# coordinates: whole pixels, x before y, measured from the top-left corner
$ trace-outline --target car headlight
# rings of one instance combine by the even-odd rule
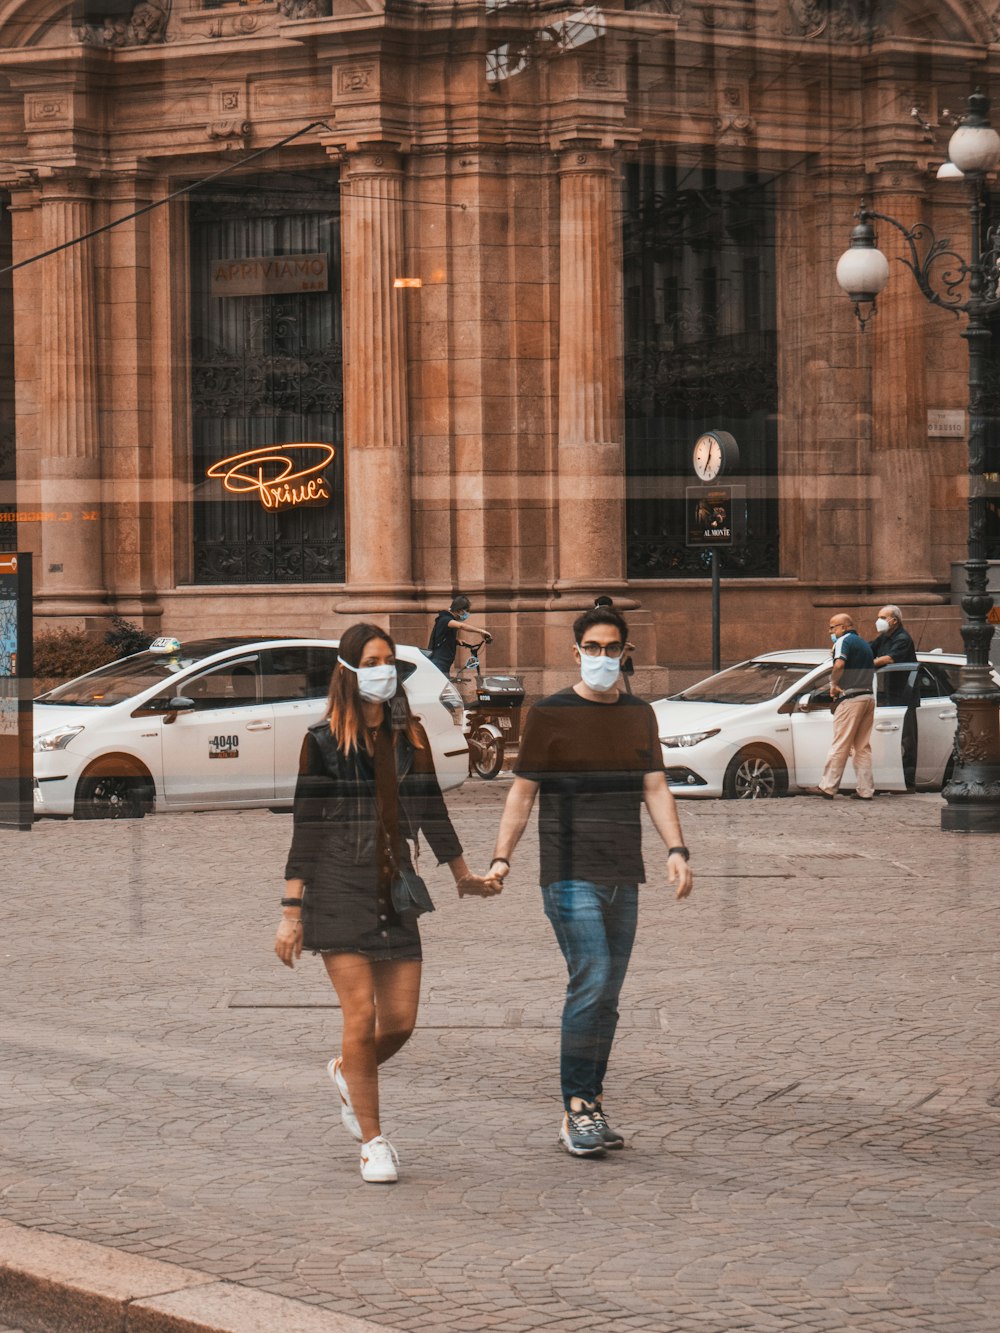
[[[35,740],[33,746],[34,752],[41,752],[61,750],[65,748],[73,738],[83,732],[85,728],[81,726],[61,727],[38,736]]]
[[[718,734],[721,728],[664,737],[660,737],[661,744],[668,748],[687,748],[692,747]]]

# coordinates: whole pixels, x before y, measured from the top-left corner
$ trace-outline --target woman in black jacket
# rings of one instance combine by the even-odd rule
[[[397,675],[394,640],[378,626],[362,623],[350,627],[341,638],[324,721],[308,729],[304,742],[295,797],[293,839],[285,870],[286,890],[275,946],[279,958],[291,967],[304,948],[320,953],[339,998],[343,1019],[343,1053],[327,1066],[340,1095],[343,1123],[361,1144],[361,1173],[366,1182],[396,1181],[398,1156],[380,1131],[377,1067],[401,1049],[413,1031],[418,1005],[421,968],[421,943],[415,912],[395,910],[389,887],[398,867],[412,868],[410,845],[422,831],[439,863],[447,862],[461,895],[499,893],[499,884],[470,874],[440,790],[426,733],[412,714]]]

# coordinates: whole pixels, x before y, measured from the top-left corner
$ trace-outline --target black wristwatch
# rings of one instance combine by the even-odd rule
[[[668,847],[668,856],[675,854],[681,854],[686,861],[690,861],[690,856],[689,849],[685,846]]]

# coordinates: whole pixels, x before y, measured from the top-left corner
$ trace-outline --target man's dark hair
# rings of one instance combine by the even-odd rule
[[[613,599],[607,594],[597,596],[594,601],[594,608],[613,608]]]
[[[607,607],[601,606],[582,613],[575,620],[573,624],[573,631],[576,643],[580,644],[587,631],[593,627],[600,624],[612,625],[618,629],[623,645],[628,641],[628,629],[626,621],[621,614]]]
[[[454,612],[468,611],[471,605],[470,600],[467,596],[461,594],[457,594],[452,598],[450,609]]]

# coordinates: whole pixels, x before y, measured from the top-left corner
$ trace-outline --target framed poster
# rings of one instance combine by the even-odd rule
[[[733,485],[709,485],[685,487],[686,503],[686,544],[690,547],[729,547],[742,545],[746,539],[746,510],[745,487]]]

